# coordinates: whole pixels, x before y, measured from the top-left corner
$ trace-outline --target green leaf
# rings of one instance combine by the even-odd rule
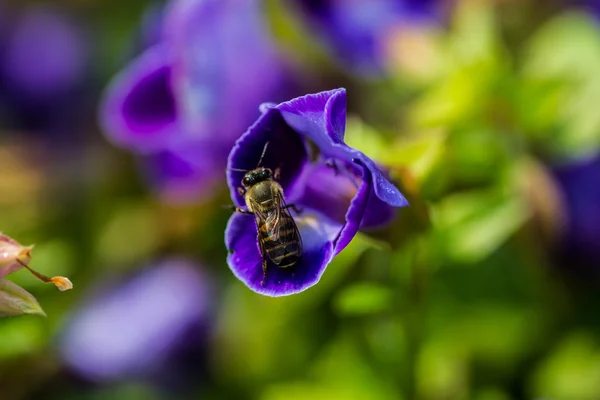
[[[590,14],[573,12],[560,15],[542,27],[533,37],[527,49],[527,57],[524,67],[525,76],[532,79],[579,78],[597,75],[597,68],[600,64],[600,28]]]
[[[373,159],[386,166],[393,167],[406,167],[419,184],[425,180],[440,161],[444,153],[446,146],[447,133],[441,129],[432,129],[419,131],[414,134],[399,137],[392,143],[377,130],[366,124],[358,117],[352,116],[348,118],[345,137],[345,141],[348,145],[361,151]]]
[[[6,360],[11,358],[16,359],[23,356],[43,353],[43,349],[48,343],[49,338],[48,331],[48,324],[53,322],[35,318],[4,318],[0,324],[0,338],[3,338],[0,342],[0,359]]]
[[[371,314],[383,311],[389,308],[393,297],[390,289],[376,284],[363,283],[350,286],[341,291],[334,300],[334,308],[339,314],[346,315],[358,315]]]
[[[461,193],[450,196],[432,209],[432,218],[440,244],[446,256],[455,261],[466,263],[475,263],[484,259],[498,248],[515,232],[526,222],[530,215],[529,209],[523,200],[516,196],[507,196],[495,190],[482,191],[478,190]]]
[[[385,165],[396,166],[403,166],[409,168],[414,178],[420,183],[424,181],[441,160],[446,148],[446,133],[441,130],[435,130],[421,131],[419,137],[404,138],[396,143],[391,149],[388,144],[387,150],[380,159]]]
[[[490,106],[490,101],[496,97],[509,63],[507,55],[503,48],[493,10],[489,2],[470,2],[459,2],[454,18],[451,31],[443,48],[442,65],[442,73],[438,82],[434,83],[422,97],[413,103],[409,116],[410,123],[417,128],[428,128],[441,126],[451,128],[481,117]]]
[[[531,398],[566,399],[596,399],[600,398],[600,349],[594,335],[583,332],[573,333],[560,343],[542,363],[534,374],[531,384]]]
[[[469,398],[465,395],[468,393],[469,362],[468,355],[462,343],[457,344],[444,338],[427,340],[421,347],[418,356],[416,366],[416,382],[418,398],[429,399],[439,399],[452,393],[452,398]]]
[[[10,281],[4,279],[0,279],[0,316],[14,316],[28,314],[39,315],[46,316],[46,315],[37,301],[34,296],[19,286]]]
[[[600,115],[592,105],[600,102],[600,77],[597,72],[600,68],[600,28],[591,16],[581,13],[567,13],[552,20],[536,33],[528,46],[522,72],[523,81],[518,89],[519,109],[521,122],[534,142],[553,158],[561,159],[585,156],[596,151],[600,146]]]

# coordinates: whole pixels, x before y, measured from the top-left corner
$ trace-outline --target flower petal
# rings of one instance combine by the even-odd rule
[[[162,367],[173,368],[171,364],[167,363],[168,355],[181,346],[193,347],[202,344],[206,338],[197,334],[187,340],[182,340],[190,329],[195,330],[199,324],[207,323],[211,305],[211,293],[208,278],[196,264],[186,259],[172,258],[160,262],[122,281],[107,282],[102,288],[96,288],[96,294],[82,303],[67,324],[60,341],[61,356],[70,369],[91,380],[100,382],[125,380],[134,377],[148,377],[158,369],[166,373]]]
[[[363,170],[362,182],[357,193],[350,203],[345,216],[346,222],[343,228],[339,233],[338,237],[335,242],[335,254],[337,254],[345,248],[355,236],[361,226],[363,219],[365,215],[367,206],[372,193],[372,178],[368,171]]]
[[[343,224],[345,221],[346,212],[356,194],[362,181],[359,177],[355,179],[354,175],[342,176],[340,171],[323,164],[315,164],[306,167],[307,169],[302,177],[302,182],[304,189],[300,197],[296,202],[306,207],[320,210],[334,220]]]
[[[23,264],[28,264],[31,258],[30,252],[33,246],[23,246],[21,245],[13,239],[3,234],[0,234],[0,278],[17,271],[23,268]]]
[[[301,197],[294,201],[302,206],[320,210],[334,220],[344,224],[346,217],[346,213],[363,182],[361,176],[357,176],[349,170],[321,164],[308,166],[302,178],[303,189]],[[360,227],[362,229],[375,228],[389,223],[396,216],[396,208],[389,205],[377,197],[373,185],[369,187],[370,192],[366,205],[361,203],[361,207],[365,206],[365,210]]]
[[[360,153],[359,158],[360,162],[370,171],[373,176],[373,185],[376,196],[381,200],[391,206],[398,207],[403,207],[408,206],[408,202],[404,196],[400,192],[382,173],[377,165],[368,157],[362,153]]]
[[[77,87],[84,81],[89,55],[87,50],[86,33],[81,27],[62,10],[46,6],[26,7],[23,14],[15,16],[11,33],[3,37],[2,71],[6,83],[21,96],[47,100],[57,97]],[[43,60],[43,68],[40,68],[39,60]]]
[[[150,186],[156,190],[164,201],[174,204],[181,204],[196,201],[204,195],[210,194],[213,187],[224,179],[223,170],[225,166],[227,151],[216,146],[214,142],[190,144],[187,149],[177,148],[163,151],[147,156],[143,160],[143,172]]]
[[[258,120],[238,139],[229,156],[227,176],[231,197],[238,206],[244,206],[244,197],[237,192],[237,188],[241,186],[241,182],[245,172],[232,170],[235,169],[252,170],[257,167],[266,144],[268,143],[261,165],[273,169],[281,168],[281,176],[279,180],[288,199],[294,198],[289,193],[294,191],[294,185],[307,161],[307,153],[306,146],[302,138],[287,125],[277,110],[270,109],[260,116]]]
[[[381,227],[386,225],[396,217],[398,209],[381,200],[376,194],[373,187],[370,188],[372,192],[369,197],[363,217],[360,229],[365,230]]]
[[[298,263],[293,267],[284,269],[268,264],[267,277],[264,286],[260,285],[263,279],[262,260],[258,244],[256,223],[252,216],[235,213],[230,219],[225,233],[227,247],[230,252],[227,259],[230,268],[236,277],[251,289],[260,294],[274,297],[290,295],[303,291],[317,283],[324,272],[333,255],[333,243],[342,226],[326,217],[305,208],[300,216],[294,215],[302,239],[303,253]]]
[[[574,161],[567,164],[553,167],[553,173],[562,195],[567,216],[567,223],[562,233],[563,237],[560,250],[566,255],[570,263],[580,262],[585,265],[594,265],[594,260],[600,260],[600,250],[597,244],[600,236],[600,212],[598,206],[600,199],[600,155],[595,155],[589,158]]]
[[[265,101],[280,100],[278,93],[285,87],[285,68],[263,20],[261,2],[257,0],[224,1],[220,0],[184,0],[171,3],[166,22],[165,36],[174,56],[173,80],[179,106],[182,111],[184,127],[199,137],[205,137],[217,131],[222,139],[227,138],[233,143],[258,116],[258,106]],[[269,79],[256,79],[267,74]]]
[[[165,46],[157,45],[148,50],[136,60],[113,81],[105,94],[101,110],[101,123],[109,138],[118,145],[142,152],[155,151],[165,148],[173,139],[173,134],[177,131],[178,117],[176,105],[170,82],[172,71],[168,54]]]
[[[46,316],[40,305],[33,295],[14,283],[5,279],[0,279],[0,317],[5,316],[14,316],[28,314],[32,314]]]
[[[348,146],[343,142],[346,114],[345,110],[346,94],[345,89],[337,89],[329,91],[303,96],[278,105],[275,109],[280,110],[285,121],[296,131],[305,135],[317,145],[325,158],[337,159],[358,164],[368,169],[374,177],[373,181],[376,196],[391,206],[400,207],[408,205],[406,200],[395,186],[386,179],[372,160],[361,152]]]
[[[343,88],[302,96],[280,104],[275,108],[281,111],[283,116],[286,121],[293,129],[306,135],[312,140],[321,148],[329,148],[334,143],[343,143],[345,131],[346,113],[346,90]],[[329,138],[323,135],[323,132],[327,134]]]

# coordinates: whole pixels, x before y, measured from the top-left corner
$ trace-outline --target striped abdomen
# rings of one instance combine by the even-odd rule
[[[287,210],[283,209],[268,211],[267,218],[258,226],[258,237],[262,244],[266,256],[277,266],[281,268],[286,268],[295,265],[299,259],[302,253],[302,248],[301,241],[297,227],[292,217]]]

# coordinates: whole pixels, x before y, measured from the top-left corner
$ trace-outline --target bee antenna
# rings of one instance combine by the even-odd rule
[[[231,168],[227,168],[228,171],[243,172],[249,172],[249,170],[245,169]]]
[[[267,148],[269,144],[268,140],[267,142],[266,142],[261,155],[259,161],[257,165],[257,169],[259,167],[262,162],[264,157],[266,153]]]

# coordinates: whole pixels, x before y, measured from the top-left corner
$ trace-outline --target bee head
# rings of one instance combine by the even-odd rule
[[[257,183],[272,179],[272,173],[271,169],[262,167],[251,171],[245,174],[244,178],[242,180],[242,185],[247,188],[251,187],[257,184]]]

